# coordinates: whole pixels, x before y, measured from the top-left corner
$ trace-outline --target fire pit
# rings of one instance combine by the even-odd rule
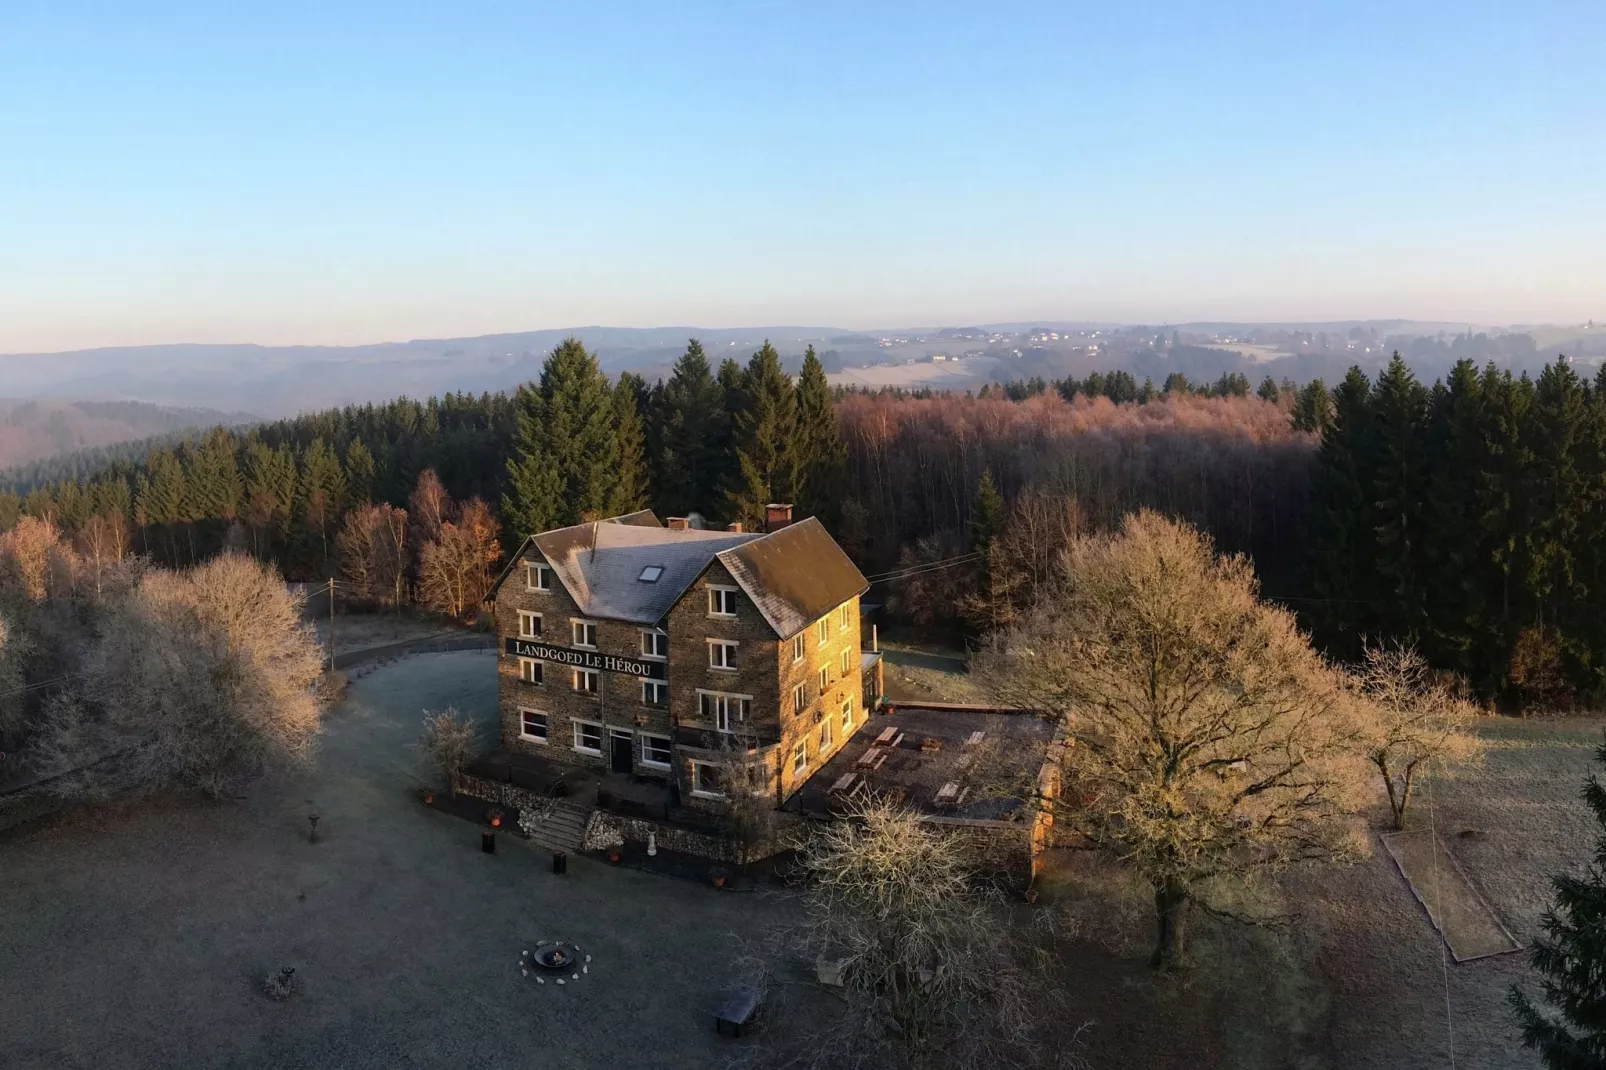
[[[553,978],[556,984],[563,985],[569,982],[576,982],[589,973],[590,955],[582,952],[579,945],[560,941],[541,941],[534,951],[526,950],[521,955],[520,963],[521,973],[527,977],[534,971],[536,983],[545,984],[544,976]]]

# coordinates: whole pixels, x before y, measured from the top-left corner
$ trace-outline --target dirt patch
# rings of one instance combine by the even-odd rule
[[[1419,829],[1381,837],[1384,844],[1434,925],[1442,933],[1457,963],[1517,950],[1519,946],[1472,887],[1453,857],[1431,830]]]

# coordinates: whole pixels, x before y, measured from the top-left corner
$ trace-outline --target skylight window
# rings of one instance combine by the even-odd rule
[[[653,565],[644,568],[638,578],[639,582],[650,583],[654,583],[658,581],[664,571],[661,566]]]

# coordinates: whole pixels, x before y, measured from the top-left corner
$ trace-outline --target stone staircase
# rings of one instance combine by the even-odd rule
[[[530,841],[539,848],[577,854],[582,848],[586,828],[593,808],[561,800],[552,800],[540,821],[530,833]]]

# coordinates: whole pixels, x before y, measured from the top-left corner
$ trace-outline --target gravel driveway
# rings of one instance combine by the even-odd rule
[[[475,827],[422,806],[411,792],[425,777],[416,743],[424,709],[453,703],[489,723],[495,718],[495,670],[489,651],[417,655],[358,680],[329,720],[316,771],[263,785],[241,801],[218,803],[169,796],[80,811],[0,836],[0,1067],[27,1067],[709,1067],[738,1042],[716,1039],[708,1012],[727,983],[732,933],[754,935],[792,909],[786,899],[733,893],[572,858],[567,877],[554,877],[547,858],[512,842],[484,856]],[[519,952],[543,937],[574,940],[594,956],[590,974],[562,988],[520,978]],[[297,967],[298,992],[283,1005],[261,995],[261,978],[284,964]],[[308,843],[306,814],[320,813],[319,843]]]

